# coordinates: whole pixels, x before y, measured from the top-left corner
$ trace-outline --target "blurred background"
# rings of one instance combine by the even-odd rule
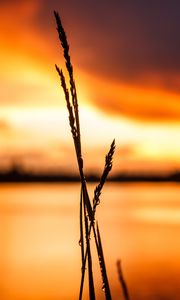
[[[180,178],[180,57],[179,18],[180,4],[178,0],[171,1],[161,0],[142,1],[138,0],[131,2],[115,0],[110,1],[80,0],[0,0],[0,81],[0,217],[0,299],[5,300],[75,300],[78,296],[81,271],[80,269],[79,226],[79,183],[62,183],[56,181],[77,179],[77,166],[73,144],[68,122],[68,115],[64,98],[54,64],[65,70],[63,55],[58,39],[53,10],[59,11],[68,38],[78,93],[85,173],[92,176],[101,174],[105,156],[113,139],[117,140],[112,175],[117,182],[108,182],[102,195],[98,216],[113,299],[123,299],[121,287],[118,282],[116,263],[117,259],[122,259],[123,270],[132,300],[178,300],[180,293],[179,281],[180,273],[180,186],[178,182]],[[99,300],[104,299],[97,259],[93,265],[97,296]],[[92,199],[95,183],[87,183]],[[87,285],[85,285],[84,299],[88,299]],[[48,183],[55,179],[56,183]]]

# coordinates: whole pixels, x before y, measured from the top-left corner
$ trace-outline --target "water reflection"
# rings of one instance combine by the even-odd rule
[[[145,222],[169,224],[179,224],[180,226],[180,210],[176,210],[175,208],[159,208],[153,207],[155,208],[143,208],[139,209],[134,212],[134,217],[138,218],[137,219],[137,220],[141,220]]]
[[[79,235],[79,222],[78,218],[79,212],[79,184],[47,185],[39,185],[0,185],[1,198],[0,203],[0,293],[2,300],[50,300],[63,299],[72,300],[77,299],[80,276],[80,250],[78,245]],[[123,265],[123,269],[129,288],[132,299],[136,300],[169,299],[179,299],[180,289],[178,281],[180,274],[180,187],[176,185],[156,185],[108,184],[105,188],[100,207],[98,207],[98,216],[109,274],[112,292],[114,299],[120,298],[121,291],[119,286],[116,268],[116,260],[121,257]],[[96,259],[94,269],[97,287],[101,286],[101,280]],[[103,293],[99,287],[98,297],[103,300]],[[89,185],[90,190],[93,191],[93,186]]]

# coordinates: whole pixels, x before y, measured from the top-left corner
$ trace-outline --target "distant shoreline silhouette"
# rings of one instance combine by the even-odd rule
[[[56,182],[79,182],[79,176],[75,174],[65,173],[52,173],[48,172],[44,173],[35,173],[25,172],[15,167],[6,172],[0,172],[0,183],[11,182],[19,183],[34,182],[47,182],[51,183]],[[108,178],[108,181],[115,182],[175,182],[180,183],[180,171],[175,172],[164,175],[156,174],[157,173],[152,174],[144,173],[143,174],[138,172],[136,173],[124,173],[120,172],[115,175]],[[99,181],[99,176],[96,174],[92,174],[88,173],[86,177],[88,182],[95,182]]]

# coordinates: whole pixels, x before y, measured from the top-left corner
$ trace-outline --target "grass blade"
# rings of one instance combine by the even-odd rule
[[[69,96],[69,92],[67,87],[64,75],[62,69],[61,71],[57,65],[55,65],[56,69],[57,72],[60,78],[62,88],[63,88],[64,93],[67,107],[69,114],[69,122],[72,134],[75,144],[76,146],[77,142],[77,130],[75,124],[75,119],[73,110],[72,106],[70,102]]]
[[[81,247],[82,269],[82,273],[79,299],[82,299],[83,285],[85,272],[86,258],[88,258],[89,287],[90,300],[95,300],[95,294],[93,277],[92,264],[91,252],[90,243],[90,237],[91,229],[93,226],[94,235],[98,254],[102,277],[103,283],[103,288],[105,292],[106,300],[111,300],[110,290],[106,270],[102,246],[98,224],[96,229],[94,224],[94,220],[96,208],[100,201],[100,197],[103,186],[112,167],[112,160],[115,148],[115,141],[112,142],[110,149],[106,157],[104,170],[99,183],[94,192],[93,207],[92,208],[87,189],[86,182],[83,170],[83,161],[81,151],[81,143],[80,128],[79,117],[78,102],[75,82],[73,72],[73,65],[72,67],[69,51],[69,45],[67,39],[66,34],[63,27],[58,12],[54,12],[60,42],[62,47],[69,78],[71,100],[70,102],[69,91],[66,84],[64,75],[62,71],[56,65],[56,69],[60,77],[62,87],[64,91],[67,106],[69,113],[69,122],[74,142],[78,164],[80,174],[81,184],[80,209],[80,241]],[[84,232],[83,228],[85,229],[86,247],[86,251],[84,256]],[[84,217],[84,227],[83,226],[83,215]],[[84,206],[84,212],[82,211]]]
[[[117,262],[117,268],[118,274],[120,285],[121,285],[124,297],[125,300],[130,300],[128,290],[123,274],[121,265],[121,261],[119,259]]]
[[[73,74],[73,66],[72,66],[70,57],[69,52],[69,46],[65,32],[63,27],[58,13],[54,11],[55,20],[56,18],[57,29],[59,37],[60,42],[64,52],[64,56],[66,63],[66,67],[69,75],[70,81],[70,88],[72,100],[72,106],[69,99],[69,94],[63,73],[56,65],[56,69],[60,77],[61,81],[62,88],[63,88],[69,113],[69,121],[74,141],[77,158],[79,169],[80,175],[83,191],[85,202],[87,206],[88,214],[89,218],[92,219],[92,209],[89,197],[87,191],[83,169],[83,161],[81,151],[80,125],[79,120],[78,102],[77,97],[75,82]]]
[[[100,197],[102,190],[102,189],[110,171],[111,171],[112,167],[112,162],[115,149],[115,140],[113,140],[112,145],[111,143],[110,149],[108,153],[105,158],[105,163],[104,170],[100,179],[100,181],[96,188],[95,189],[94,193],[93,206],[93,213],[95,213],[96,207],[100,202]]]
[[[86,208],[84,205],[84,215],[86,235],[87,252],[88,260],[88,266],[89,288],[89,292],[90,300],[95,300],[95,295],[94,282],[93,278],[92,263],[91,253],[90,244],[90,237],[88,231],[89,226],[88,225],[88,218],[86,214]]]
[[[100,179],[100,182],[96,188],[94,192],[93,207],[93,217],[90,223],[89,230],[89,237],[91,233],[91,229],[93,225],[93,228],[94,236],[97,250],[98,252],[98,245],[95,227],[94,224],[95,217],[96,207],[100,202],[100,197],[102,190],[104,184],[106,180],[108,175],[112,168],[112,162],[115,149],[115,141],[114,139],[111,145],[108,153],[105,158],[105,164],[103,173]],[[82,265],[82,271],[80,289],[79,296],[79,300],[83,299],[82,298],[82,292],[84,283],[84,279],[86,267],[87,253],[87,246],[86,249],[84,259],[84,261]]]
[[[105,263],[103,251],[101,240],[98,224],[97,225],[97,234],[98,250],[98,255],[99,261],[101,272],[103,285],[102,288],[105,293],[106,300],[110,300],[112,299],[111,296],[109,284],[107,275]]]
[[[80,203],[80,237],[79,244],[81,248],[81,255],[82,261],[82,265],[81,269],[83,268],[84,254],[84,240],[83,225],[83,197],[82,186],[81,188]]]
[[[70,57],[69,52],[69,46],[64,28],[63,28],[61,20],[58,13],[55,11],[54,10],[54,15],[56,20],[58,35],[59,35],[59,39],[61,43],[61,45],[64,51],[64,56],[66,64],[66,66],[69,76],[70,84],[70,88],[73,106],[75,114],[76,124],[78,136],[77,135],[78,140],[78,144],[79,148],[78,149],[79,155],[81,158],[81,150],[80,131],[79,114],[78,107],[77,94],[76,89],[75,82],[73,74],[73,66],[72,66]]]

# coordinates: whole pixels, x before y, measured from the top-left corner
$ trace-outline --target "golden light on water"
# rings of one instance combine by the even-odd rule
[[[180,211],[176,209],[170,208],[164,208],[159,209],[155,208],[145,209],[141,208],[135,212],[135,217],[141,220],[152,222],[160,224],[180,224]]]
[[[1,248],[0,263],[1,267],[0,272],[0,294],[3,299],[12,300],[35,299],[75,299],[79,293],[80,271],[80,256],[78,219],[79,205],[79,184],[46,184],[15,185],[1,185],[0,222],[0,236]],[[179,257],[180,253],[179,232],[179,186],[172,184],[163,184],[159,185],[153,184],[116,184],[108,183],[102,196],[101,204],[97,211],[99,224],[102,230],[102,238],[107,267],[113,298],[119,298],[122,292],[118,282],[116,266],[117,259],[121,258],[123,269],[131,295],[135,299],[152,299],[157,294],[178,299],[179,295]],[[93,265],[99,300],[104,298],[101,285],[98,261]],[[92,194],[94,185],[90,183],[89,188]],[[88,299],[88,293],[85,289],[84,299]],[[94,244],[91,240],[94,255]]]

